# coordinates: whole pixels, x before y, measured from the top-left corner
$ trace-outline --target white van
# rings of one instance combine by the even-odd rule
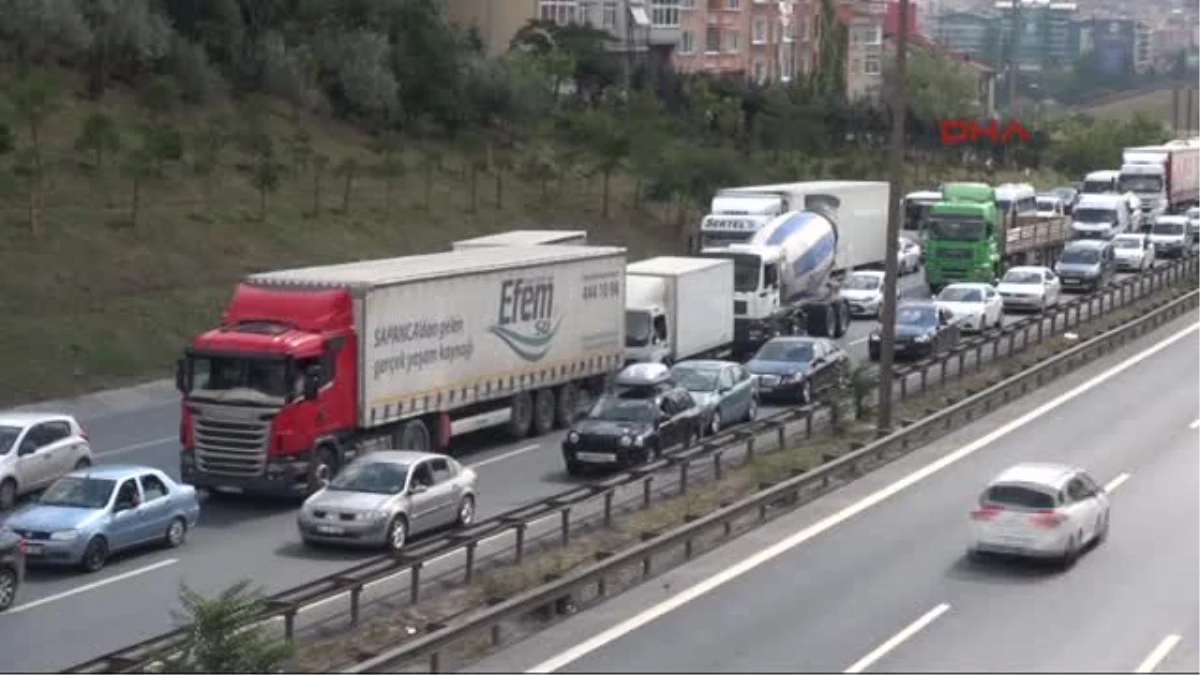
[[[1091,239],[1098,238],[1109,239],[1129,230],[1130,218],[1128,203],[1123,196],[1114,194],[1104,195],[1088,194],[1083,196],[1073,210],[1071,228],[1073,238],[1084,238]]]
[[[1036,214],[1037,210],[1036,192],[1031,184],[1003,184],[995,187],[995,197],[997,206],[1007,218],[1013,214],[1020,216]]]
[[[1086,175],[1080,192],[1083,195],[1095,195],[1118,194],[1120,170],[1105,170],[1091,172]]]

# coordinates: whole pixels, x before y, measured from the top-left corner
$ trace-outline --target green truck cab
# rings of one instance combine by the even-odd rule
[[[933,205],[926,220],[925,261],[926,280],[932,292],[936,293],[949,284],[959,282],[976,282],[989,283],[999,277],[1002,253],[1000,244],[1003,227],[1002,213],[997,206],[994,188],[984,183],[948,183],[942,187],[942,200]]]

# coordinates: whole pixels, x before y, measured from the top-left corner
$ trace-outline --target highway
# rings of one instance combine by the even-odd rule
[[[1197,672],[1200,668],[1200,454],[1200,394],[1197,313],[1193,313],[1019,401],[684,566],[468,668],[474,672],[1132,672]],[[1112,529],[1108,542],[1086,553],[1072,570],[1010,561],[967,562],[968,514],[987,481],[1009,465],[1024,461],[1051,461],[1083,466],[1112,491]]]
[[[188,545],[173,551],[148,550],[116,558],[98,575],[82,575],[74,571],[33,570],[13,610],[0,617],[0,670],[50,670],[62,668],[168,630],[181,581],[203,591],[216,592],[241,579],[250,577],[271,593],[335,572],[371,556],[373,552],[305,549],[295,533],[295,506],[221,495],[205,501],[200,527],[189,535]],[[573,485],[563,470],[559,448],[561,433],[504,445],[488,441],[487,435],[464,444],[459,458],[479,471],[484,494],[478,517],[485,518],[559,492]],[[98,462],[110,461],[155,466],[176,477],[178,470],[178,400],[172,390],[117,412],[84,408],[76,411],[91,438]],[[866,358],[866,338],[875,322],[858,319],[840,342],[856,361]],[[905,298],[929,297],[919,274],[901,278],[901,292]],[[24,649],[26,645],[39,643],[48,633],[58,636],[55,651]],[[119,622],[95,608],[123,608]],[[777,409],[764,408],[763,416]]]

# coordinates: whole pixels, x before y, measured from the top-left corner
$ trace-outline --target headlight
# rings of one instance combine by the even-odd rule
[[[79,535],[78,530],[71,529],[73,530],[67,530],[52,532],[49,538],[53,541],[70,541],[76,539]]]
[[[640,448],[644,446],[645,442],[645,436],[639,436],[634,439],[633,446]]]
[[[579,433],[575,431],[571,431],[567,436],[568,443],[576,443],[579,441],[580,437]]]
[[[880,341],[880,337],[878,333],[871,333],[869,337],[869,341],[874,342]]]
[[[376,521],[386,520],[390,516],[389,512],[382,510],[376,510],[372,511],[360,513],[359,518],[363,520]]]
[[[633,444],[633,439],[629,436],[623,436],[620,440],[620,445],[623,447],[628,447]]]
[[[923,342],[921,343],[927,342],[931,339],[929,334],[922,334],[916,338],[917,343],[918,342]]]

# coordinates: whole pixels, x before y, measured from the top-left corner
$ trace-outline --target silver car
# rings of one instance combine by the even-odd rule
[[[18,497],[45,488],[67,473],[90,466],[92,462],[92,452],[87,436],[74,418],[68,415],[49,413],[0,413],[0,511],[12,509]]]
[[[477,502],[477,473],[446,456],[434,453],[389,450],[368,453],[347,464],[328,484],[305,501],[298,516],[298,525],[301,537],[306,544],[323,543],[386,547],[397,552],[404,547],[410,536],[451,525],[466,527],[474,521]]]
[[[672,379],[681,387],[687,389],[702,411],[702,428],[705,435],[716,434],[727,424],[753,420],[757,417],[758,395],[755,380],[742,365],[734,362],[714,360],[692,360],[678,363],[671,368]]]

